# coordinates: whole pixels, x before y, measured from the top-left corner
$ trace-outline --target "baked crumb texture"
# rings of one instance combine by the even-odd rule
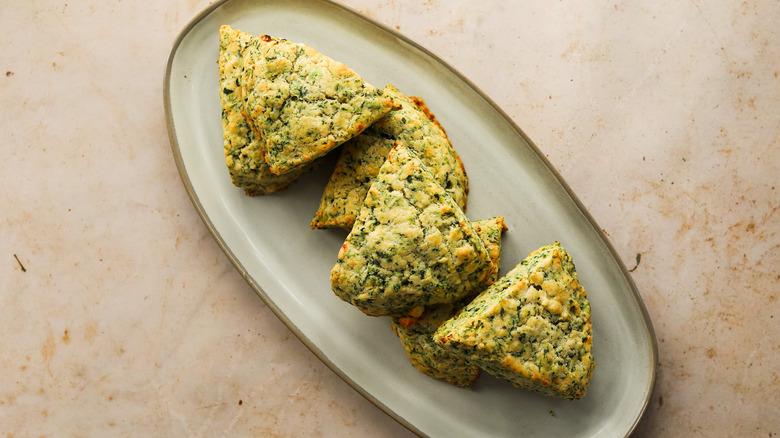
[[[356,221],[339,252],[337,262],[331,273],[332,288],[336,295],[370,315],[402,315],[414,307],[442,303],[453,303],[484,283],[489,278],[491,262],[488,251],[462,210],[447,192],[439,185],[414,152],[398,141],[381,167],[368,192]]]
[[[496,281],[499,273],[501,236],[506,227],[502,216],[492,219],[473,222],[472,226],[484,243],[491,259],[490,272],[486,284],[469,294],[457,303],[440,304],[427,307],[420,316],[390,317],[391,328],[399,338],[412,365],[425,374],[460,387],[471,387],[480,373],[480,368],[464,358],[449,352],[434,343],[433,335],[439,326],[454,315],[462,307],[462,303]]]
[[[578,282],[576,270],[569,254],[557,242],[532,253],[504,277],[489,287],[451,319],[443,323],[434,334],[435,343],[448,351],[476,364],[489,373],[512,382],[515,386],[557,398],[578,399],[584,396],[594,368],[594,361],[591,353],[592,337],[589,302],[584,289]]]
[[[246,33],[233,29],[228,26],[221,26],[219,30],[220,41],[218,62],[219,72],[219,95],[222,108],[222,123],[225,160],[233,184],[243,189],[247,195],[252,196],[268,194],[286,188],[308,169],[304,168],[282,175],[273,174],[265,160],[264,147],[250,127],[244,113],[242,94],[239,83],[243,64],[241,53],[244,47],[253,37]]]
[[[418,156],[437,181],[454,200],[461,209],[465,210],[468,184],[462,161],[451,145],[444,130],[421,98],[406,96],[393,86],[385,87],[385,94],[401,105],[368,128],[361,134],[344,144],[332,175],[324,189],[320,204],[311,224],[311,228],[326,228],[337,227],[349,230],[353,225],[372,182],[396,141],[400,141]]]
[[[391,111],[396,104],[383,91],[372,86],[353,70],[305,45],[264,35],[250,39],[242,50],[243,61],[240,82],[244,94],[246,114],[255,133],[264,144],[266,151],[265,158],[273,174],[284,174],[304,166],[355,136]]]

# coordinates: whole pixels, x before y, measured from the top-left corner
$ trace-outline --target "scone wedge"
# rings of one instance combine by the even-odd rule
[[[234,29],[224,24],[219,30],[219,54],[218,58],[219,78],[219,94],[222,107],[222,120],[224,151],[227,166],[232,183],[238,187],[244,189],[245,194],[252,196],[268,194],[286,188],[308,169],[304,168],[282,175],[273,174],[265,160],[264,148],[256,135],[251,129],[244,115],[242,92],[239,84],[243,68],[242,50],[253,37],[249,34]]]
[[[266,150],[265,158],[271,171],[276,174],[284,174],[294,170],[325,154],[361,132],[390,111],[396,105],[383,91],[372,86],[353,70],[306,45],[263,35],[251,39],[242,52],[244,70],[241,83],[244,93],[246,114],[251,126],[259,136]]]
[[[439,183],[456,202],[465,211],[468,188],[467,176],[462,161],[452,146],[444,130],[421,98],[407,96],[390,84],[385,89],[385,94],[401,105],[366,129],[363,133],[344,144],[334,170],[323,192],[319,207],[311,224],[311,228],[326,228],[339,227],[349,230],[358,214],[370,186],[396,140],[401,141],[417,155]]]
[[[594,368],[590,314],[590,305],[583,287],[579,284],[576,271],[570,255],[556,242],[533,252],[511,271],[483,292],[451,319],[445,322],[434,334],[434,341],[444,349],[476,364],[489,373],[512,382],[515,386],[557,398],[578,399],[584,396]]]
[[[461,387],[471,387],[480,373],[480,368],[459,355],[450,353],[434,343],[433,336],[439,326],[454,315],[473,294],[469,294],[458,303],[433,305],[425,308],[419,317],[409,316],[390,318],[392,330],[399,338],[413,366],[427,375]],[[491,259],[490,275],[483,286],[474,291],[478,293],[497,280],[499,270],[501,236],[506,227],[502,216],[490,219],[473,222],[473,227],[485,244]]]
[[[350,233],[339,251],[337,262],[331,273],[332,289],[336,295],[370,315],[401,315],[413,307],[455,302],[484,282],[490,273],[490,259],[488,251],[461,209],[427,170],[416,155],[399,142],[390,152],[368,192],[362,208]]]

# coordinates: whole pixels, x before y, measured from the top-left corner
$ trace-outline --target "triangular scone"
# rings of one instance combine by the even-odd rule
[[[465,210],[468,185],[466,174],[461,160],[449,141],[445,132],[420,97],[408,97],[392,86],[386,86],[386,93],[401,106],[368,128],[360,135],[344,144],[335,168],[324,190],[319,207],[311,224],[312,228],[338,227],[347,229],[351,228],[373,179],[396,140],[400,140],[417,154],[442,187],[449,193],[460,207]]]
[[[510,272],[495,283],[439,328],[434,335],[434,341],[448,351],[460,355],[493,375],[511,381],[515,386],[557,398],[578,399],[584,396],[594,367],[591,351],[592,335],[590,316],[590,305],[583,287],[578,283],[576,270],[570,256],[557,242],[533,252]]]
[[[446,351],[434,343],[432,337],[439,326],[454,315],[463,306],[459,304],[440,304],[427,307],[420,317],[391,317],[391,328],[399,338],[412,364],[423,373],[461,387],[471,387],[479,375],[480,368],[461,357]],[[483,286],[474,291],[478,293],[497,280],[499,270],[501,238],[502,232],[506,229],[502,216],[488,220],[476,221],[472,223],[474,229],[483,241],[490,255],[491,261],[491,273]]]
[[[231,179],[234,185],[243,189],[248,196],[262,195],[284,189],[308,169],[304,168],[284,175],[276,175],[271,172],[264,158],[264,149],[249,126],[243,112],[243,103],[239,80],[242,70],[241,50],[253,36],[224,25],[219,28],[220,43],[218,61],[220,84],[219,94],[222,107],[222,122],[225,158]]]
[[[360,213],[350,233],[339,251],[338,260],[331,273],[332,288],[336,295],[370,315],[400,315],[412,307],[456,301],[485,281],[490,272],[490,258],[488,252],[463,212],[409,149],[399,143],[392,149],[369,190]]]
[[[292,171],[321,156],[363,131],[367,127],[388,113],[394,106],[393,101],[380,90],[365,82],[355,71],[305,45],[263,35],[249,41],[243,51],[244,73],[242,77],[246,113],[251,125],[260,136],[266,150],[266,159],[273,173],[282,174]]]

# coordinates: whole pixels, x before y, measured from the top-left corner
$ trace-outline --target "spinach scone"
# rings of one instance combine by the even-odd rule
[[[434,305],[424,309],[423,313],[418,317],[407,316],[401,317],[391,317],[391,328],[399,338],[411,363],[419,370],[425,374],[462,387],[471,387],[479,375],[481,369],[460,356],[446,351],[434,343],[433,336],[439,326],[454,315],[462,306],[461,301],[470,299],[468,295],[457,304],[450,303]],[[473,222],[473,227],[485,244],[491,259],[491,269],[486,283],[474,292],[478,293],[497,279],[499,270],[501,237],[502,233],[506,228],[502,216],[492,219]]]
[[[461,387],[471,387],[480,374],[480,368],[461,356],[449,352],[436,345],[432,340],[433,335],[441,324],[452,317],[458,308],[455,304],[448,303],[429,306],[420,318],[393,318],[390,326],[403,345],[406,354],[413,366],[423,373],[431,377],[443,380],[451,384]],[[405,324],[400,322],[405,320]]]
[[[324,190],[319,207],[311,224],[311,228],[324,228],[337,227],[350,229],[359,212],[369,187],[396,140],[400,140],[417,155],[442,187],[453,197],[460,208],[465,210],[468,185],[466,174],[460,158],[452,146],[444,130],[421,98],[406,96],[393,86],[387,86],[384,91],[401,106],[368,128],[361,134],[343,145],[335,169]]]
[[[576,271],[570,255],[556,242],[533,252],[511,271],[483,292],[451,319],[445,322],[435,333],[434,341],[444,349],[476,364],[489,373],[512,382],[515,386],[557,398],[578,399],[584,396],[594,367],[591,351],[592,335],[590,316],[590,305],[583,287],[579,284]]]
[[[488,252],[491,262],[487,282],[483,285],[486,287],[493,284],[498,278],[500,267],[501,239],[503,234],[507,229],[503,216],[499,216],[491,219],[476,221],[472,223],[474,230],[483,241]],[[475,290],[473,294],[467,295],[466,299],[470,300],[483,290]]]
[[[331,273],[332,289],[336,295],[370,315],[400,315],[414,307],[442,303],[455,302],[484,282],[490,273],[490,258],[487,249],[458,205],[436,181],[412,151],[399,142],[390,152],[369,190],[360,213],[339,252],[337,262]]]
[[[224,25],[219,28],[219,54],[218,58],[219,78],[219,92],[222,109],[222,123],[225,159],[229,174],[234,185],[243,189],[247,195],[252,196],[267,194],[286,188],[303,173],[308,169],[303,169],[283,175],[276,175],[271,172],[264,158],[264,149],[254,133],[250,128],[243,113],[243,101],[239,80],[242,70],[241,50],[253,36]]]
[[[323,155],[356,135],[389,112],[396,105],[385,93],[366,82],[353,70],[305,45],[263,35],[249,41],[243,51],[243,64],[242,85],[244,93],[246,114],[252,126],[266,150],[265,158],[272,172],[276,174],[288,173]]]

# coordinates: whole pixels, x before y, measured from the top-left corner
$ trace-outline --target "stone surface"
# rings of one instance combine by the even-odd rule
[[[0,94],[3,170],[0,174],[0,329],[4,336],[0,367],[0,425],[7,436],[100,436],[109,435],[202,436],[410,436],[414,435],[366,400],[318,360],[262,303],[218,248],[191,205],[172,160],[163,111],[162,82],[167,56],[177,33],[209,3],[204,0],[83,2],[39,1],[0,4]],[[635,436],[780,436],[780,340],[780,273],[780,144],[780,10],[775,2],[659,2],[649,5],[626,2],[516,2],[345,0],[346,4],[410,37],[459,69],[509,114],[550,160],[599,223],[632,273],[653,321],[658,340],[660,363],[656,391]]]

